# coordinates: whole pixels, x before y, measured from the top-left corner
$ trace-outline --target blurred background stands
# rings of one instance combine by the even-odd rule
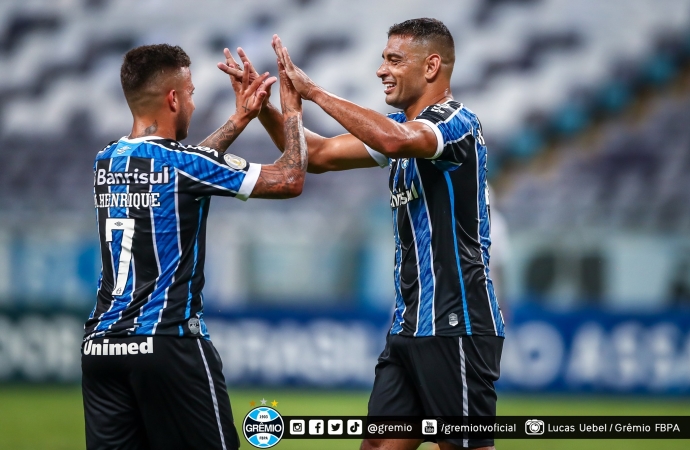
[[[480,116],[490,150],[490,174],[495,186],[494,213],[503,212],[517,251],[505,270],[506,298],[542,297],[546,301],[577,302],[587,297],[616,303],[615,277],[636,278],[631,273],[611,274],[616,261],[606,254],[616,235],[640,232],[645,238],[685,240],[690,226],[687,119],[690,113],[687,90],[666,92],[686,74],[690,43],[690,2],[678,0],[651,1],[479,0],[426,4],[401,2],[321,1],[266,0],[261,2],[122,0],[5,1],[0,4],[0,181],[1,242],[14,242],[21,255],[31,254],[32,232],[61,223],[63,241],[91,236],[90,169],[95,151],[128,132],[131,119],[119,87],[119,67],[123,53],[137,45],[162,41],[182,45],[192,57],[197,109],[188,142],[199,142],[233,111],[233,95],[227,79],[215,67],[224,47],[243,46],[260,70],[276,71],[270,40],[272,33],[279,33],[299,64],[319,83],[339,95],[387,113],[376,72],[389,25],[411,17],[436,16],[447,24],[457,40],[457,63],[452,83],[455,96]],[[392,295],[390,269],[386,254],[391,248],[384,170],[369,170],[309,177],[303,198],[289,202],[218,202],[211,217],[210,236],[228,244],[211,250],[210,259],[237,261],[229,271],[243,276],[209,274],[208,301],[224,304],[244,303],[252,298],[271,303],[287,298],[299,302],[322,301],[322,297],[389,308]],[[253,122],[231,150],[257,162],[272,162],[278,154],[260,126]],[[682,271],[684,257],[666,254],[670,267],[644,301],[661,302],[681,291],[666,288]],[[308,103],[305,118],[308,127],[328,136],[344,131],[333,120]],[[92,301],[86,287],[94,269],[82,261],[77,284],[86,304]],[[28,295],[22,283],[6,284],[0,295],[6,303]],[[589,241],[588,251],[565,257],[568,239]],[[286,280],[271,292],[264,280]]]

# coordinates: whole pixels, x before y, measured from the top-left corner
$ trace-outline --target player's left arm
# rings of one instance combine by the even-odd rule
[[[282,44],[279,37],[274,36],[273,45],[276,52],[293,84],[302,97],[315,103],[331,116],[353,135],[371,148],[390,158],[433,158],[437,153],[440,143],[434,130],[429,125],[422,122],[411,121],[402,124],[391,120],[386,116],[375,111],[355,104],[332,94],[317,85],[299,68],[291,61],[288,51]]]
[[[201,142],[198,146],[208,147],[223,153],[232,143],[246,127],[251,120],[258,116],[264,100],[267,96],[271,85],[276,81],[276,77],[269,77],[268,71],[257,78],[252,82],[249,82],[249,71],[245,70],[241,85],[236,90],[236,111],[226,122],[226,123]]]

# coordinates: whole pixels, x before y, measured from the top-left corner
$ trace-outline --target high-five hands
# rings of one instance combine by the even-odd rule
[[[237,92],[242,83],[245,72],[244,67],[249,63],[249,70],[247,73],[249,77],[249,83],[252,83],[260,76],[247,56],[243,49],[240,46],[237,50],[239,56],[242,62],[242,64],[237,63],[228,48],[223,49],[226,60],[224,63],[221,62],[217,64],[218,68],[227,74],[228,74],[232,85],[235,91]],[[269,85],[265,88],[266,94],[263,100],[264,107],[267,104],[271,93],[271,85]]]
[[[242,62],[242,66],[235,61],[229,49],[224,49],[224,53],[226,58],[226,62],[217,64],[218,68],[230,76],[231,83],[236,93],[238,100],[238,108],[241,94],[243,87],[248,84],[252,86],[260,79],[265,78],[268,74],[259,75],[251,62],[241,47],[236,50]],[[280,79],[281,107],[284,113],[290,111],[296,112],[301,110],[301,99],[300,95],[296,90],[280,58],[277,59]],[[269,83],[265,82],[266,88],[256,93],[261,95],[263,106],[267,105],[270,95],[270,88],[276,78],[272,77],[268,80],[274,80]]]
[[[270,95],[270,86],[277,81],[277,77],[269,77],[269,72],[259,75],[244,54],[245,58],[243,61],[244,70],[243,71],[233,58],[228,48],[224,50],[226,58],[226,62],[216,64],[219,68],[230,76],[230,80],[236,95],[236,114],[244,115],[251,119],[256,118],[262,107]]]
[[[257,108],[257,113],[268,113],[268,117],[273,117],[277,114],[280,119],[275,120],[276,126],[280,128],[280,144],[276,144],[284,153],[274,164],[262,165],[260,173],[253,190],[250,196],[262,198],[291,198],[301,194],[303,186],[308,162],[307,146],[303,127],[301,98],[286,73],[285,69],[279,61],[278,66],[280,81],[280,91],[282,114],[268,103],[268,98],[270,85],[267,81],[275,82],[276,78],[265,79],[269,74],[258,74],[242,49],[238,47],[238,54],[242,62],[242,67],[235,61],[228,49],[224,50],[226,59],[225,63],[218,63],[218,68],[230,76],[230,80],[237,97],[238,108],[242,107],[241,102],[246,100],[246,86],[267,85],[253,97],[251,105]]]
[[[278,35],[273,35],[272,45],[280,63],[284,66],[286,74],[301,97],[307,100],[310,100],[317,86],[299,67],[295,66],[290,57],[287,48],[282,45],[282,42]]]

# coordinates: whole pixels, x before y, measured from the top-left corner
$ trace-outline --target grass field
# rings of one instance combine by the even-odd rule
[[[84,448],[82,407],[80,389],[72,387],[43,387],[5,386],[0,388],[0,450],[75,450]],[[688,399],[606,398],[597,397],[535,396],[524,397],[503,395],[499,401],[499,415],[690,415],[690,403]],[[359,391],[310,391],[264,389],[260,390],[231,390],[230,394],[236,422],[240,422],[246,413],[251,409],[250,402],[259,400],[278,401],[277,410],[284,415],[365,415],[368,393]],[[551,440],[534,441],[526,440],[503,440],[496,443],[500,450],[546,449],[565,450],[585,449],[589,450],[646,449],[653,445],[666,449],[690,449],[690,441],[612,440],[581,440],[577,441]],[[331,449],[335,450],[358,449],[360,442],[353,440],[283,440],[275,448],[283,450],[302,450]],[[254,448],[243,441],[243,449]]]

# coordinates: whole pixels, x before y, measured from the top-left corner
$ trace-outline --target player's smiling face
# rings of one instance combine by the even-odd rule
[[[425,68],[426,52],[423,46],[415,42],[412,37],[394,35],[389,38],[383,53],[383,61],[376,74],[382,81],[387,104],[403,110],[417,101],[423,94],[427,85],[425,77]]]

